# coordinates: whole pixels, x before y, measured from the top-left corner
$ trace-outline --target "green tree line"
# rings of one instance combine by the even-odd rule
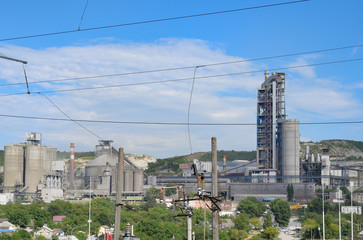
[[[33,226],[35,231],[40,228],[46,223],[49,228],[62,228],[68,236],[76,227],[78,230],[72,233],[80,239],[85,239],[88,231],[89,203],[72,203],[61,200],[57,200],[48,204],[40,201],[36,201],[28,205],[24,205],[19,202],[15,202],[0,206],[0,217],[8,218],[10,222],[22,228]],[[134,225],[134,232],[137,237],[144,240],[153,240],[151,239],[167,240],[172,239],[173,235],[177,240],[187,240],[187,219],[184,217],[175,217],[174,212],[172,208],[167,208],[165,204],[160,204],[156,202],[159,190],[152,188],[147,193],[148,197],[147,201],[138,205],[134,205],[135,211],[132,211],[127,208],[122,208],[121,215],[121,232],[125,232],[127,223]],[[238,209],[242,213],[235,217],[229,216],[220,219],[221,223],[227,219],[231,219],[235,225],[233,228],[225,228],[220,230],[220,240],[236,240],[247,239],[251,230],[257,231],[255,235],[250,239],[275,239],[278,234],[278,230],[272,226],[271,219],[266,219],[262,225],[261,217],[264,213],[265,205],[259,202],[254,198],[249,198],[240,202]],[[115,215],[115,201],[108,198],[94,198],[91,204],[91,234],[96,234],[101,225],[106,225],[113,227]],[[204,209],[193,209],[193,229],[196,239],[203,239],[204,233]],[[0,235],[0,240],[7,239],[31,239],[32,233],[25,232],[24,230],[20,230],[10,235],[4,234]],[[206,215],[206,232],[211,238],[212,234],[210,227],[211,221],[211,212],[207,208]],[[66,216],[61,223],[55,223],[52,217],[56,215],[64,215]],[[177,207],[176,213],[180,212]],[[264,231],[260,233],[262,227]]]

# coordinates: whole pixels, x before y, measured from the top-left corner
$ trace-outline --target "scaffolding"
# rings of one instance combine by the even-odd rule
[[[277,151],[276,147],[279,140],[277,134],[278,120],[286,119],[285,102],[285,73],[273,73],[269,77],[267,70],[265,73],[265,80],[257,92],[257,156],[258,168],[263,169],[277,169]]]

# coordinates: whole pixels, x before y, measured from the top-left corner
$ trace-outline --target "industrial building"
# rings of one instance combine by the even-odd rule
[[[299,122],[295,120],[286,120],[285,95],[285,74],[273,72],[269,77],[267,70],[265,73],[265,80],[257,91],[257,144],[256,155],[258,169],[253,172],[254,176],[270,176],[269,183],[278,182],[274,176],[279,176],[286,183],[299,183],[298,177],[300,168],[299,163],[300,142],[299,127]]]
[[[92,196],[110,196],[116,194],[118,151],[112,146],[113,140],[100,140],[98,145],[96,145],[95,155],[96,157],[85,166],[84,171],[78,174],[74,171],[74,154],[74,144],[71,144],[70,171],[69,173],[67,186],[69,186],[66,194],[69,196],[87,195],[92,194]],[[143,171],[125,157],[124,158],[123,183],[123,196],[140,196],[144,194],[144,180],[146,176]]]
[[[265,71],[265,80],[257,91],[257,143],[256,160],[250,161],[241,160],[229,162],[224,158],[223,165],[219,162],[219,175],[218,186],[220,194],[231,200],[238,201],[248,196],[254,196],[258,198],[287,198],[287,184],[292,184],[294,188],[296,201],[309,201],[313,199],[316,185],[335,186],[349,185],[349,175],[353,177],[352,172],[358,176],[357,185],[359,187],[361,171],[358,166],[350,167],[345,165],[341,162],[337,164],[332,164],[328,149],[323,149],[322,153],[315,156],[310,153],[309,145],[305,150],[305,155],[301,155],[300,142],[299,120],[287,119],[285,103],[285,73],[274,73],[270,75]],[[185,192],[194,192],[196,177],[191,169],[191,164],[181,164],[180,168],[183,169],[183,177],[149,177],[149,185],[159,185],[173,184],[183,187]],[[205,183],[207,192],[211,191],[210,167],[211,163],[194,160],[195,167],[206,176]]]
[[[62,175],[58,173],[54,176],[52,170],[53,162],[56,158],[56,149],[51,147],[41,145],[42,137],[41,133],[30,133],[26,134],[25,143],[14,144],[4,147],[4,174],[3,193],[14,193],[16,197],[25,197],[35,199],[39,199],[41,195],[41,192],[44,187],[48,189],[53,188],[61,191]],[[63,195],[63,192],[57,194]],[[45,195],[53,195],[49,193]]]

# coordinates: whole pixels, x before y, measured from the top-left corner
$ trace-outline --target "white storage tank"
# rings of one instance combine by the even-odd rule
[[[42,171],[45,152],[43,147],[34,145],[30,145],[26,147],[25,156],[26,159],[25,164],[25,186],[28,186],[27,192],[34,192],[37,190],[37,186],[43,175],[43,171]]]
[[[280,173],[285,180],[285,183],[300,183],[299,176],[299,168],[300,170],[299,161],[300,143],[299,126],[299,122],[295,120],[279,120],[279,157]]]
[[[24,146],[22,145],[13,145],[9,146],[5,146],[4,149],[4,186],[7,187],[13,187],[17,185],[23,185],[24,183],[24,178],[23,180],[24,172]]]
[[[144,182],[144,178],[143,171],[140,169],[134,169],[134,191],[137,192],[142,192],[143,190]]]
[[[134,183],[133,179],[134,175],[132,170],[130,169],[125,169],[124,172],[124,179],[123,184],[124,182],[124,187],[123,191],[126,192],[131,192],[133,191]]]

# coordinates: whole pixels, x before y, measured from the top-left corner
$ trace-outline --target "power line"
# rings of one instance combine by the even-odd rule
[[[73,119],[61,109],[47,96],[45,94],[39,93],[43,96],[57,109],[71,121],[75,123],[79,126],[87,131],[98,138],[99,139],[103,140],[103,139],[92,131],[81,124],[77,121]]]
[[[39,120],[60,121],[72,121],[88,123],[117,124],[143,125],[179,125],[183,126],[187,125],[202,126],[256,126],[256,123],[211,123],[201,122],[197,123],[197,122],[193,123],[181,122],[159,122],[137,121],[123,121],[101,120],[94,120],[76,119],[72,119],[44,117],[26,116],[22,115],[18,115],[0,114],[0,117],[14,118],[25,119]],[[342,121],[320,122],[304,122],[296,123],[290,122],[292,123],[286,122],[285,124],[313,125],[336,125],[359,124],[363,124],[363,120],[358,121]]]
[[[162,69],[150,70],[131,72],[102,75],[88,76],[83,77],[67,78],[60,79],[48,80],[29,82],[29,84],[34,84],[54,82],[61,82],[81,80],[90,79],[121,76],[140,74],[143,74],[160,72],[180,70],[191,69],[197,66],[201,66],[206,67],[231,64],[263,60],[279,58],[295,56],[302,55],[334,51],[353,48],[362,47],[363,44],[358,44],[356,45],[352,45],[333,48],[324,49],[294,53],[279,55],[263,57],[247,59],[234,61],[223,62],[190,66],[170,68]],[[16,83],[12,83],[0,84],[2,86],[23,85],[23,82]]]
[[[83,11],[80,22],[78,27],[78,31],[80,31],[80,28],[85,14],[88,4],[89,0],[87,0],[86,3],[86,4]]]
[[[343,63],[358,61],[362,61],[363,58],[357,58],[353,59],[341,60],[336,61],[326,62],[311,64],[302,65],[286,67],[277,68],[273,68],[261,70],[248,71],[242,72],[213,75],[195,77],[195,79],[202,79],[222,77],[239,75],[256,73],[268,71],[278,71],[283,70],[300,68],[318,66]],[[36,93],[56,93],[65,92],[80,91],[91,90],[102,89],[122,87],[143,85],[163,83],[173,82],[184,81],[192,80],[194,78],[184,78],[180,79],[163,80],[146,82],[132,83],[114,85],[106,86],[91,87],[81,88],[66,89],[60,90],[39,91]],[[28,93],[20,92],[18,93],[13,93],[0,95],[0,97],[12,96],[17,95],[23,95]]]
[[[158,19],[148,20],[143,21],[126,23],[113,25],[104,26],[88,28],[74,30],[70,30],[55,32],[39,34],[23,36],[7,38],[0,39],[0,41],[8,41],[24,39],[31,38],[51,36],[65,34],[74,33],[84,31],[90,31],[104,29],[122,27],[145,24],[177,20],[198,17],[207,16],[212,15],[223,14],[242,11],[258,9],[263,8],[279,6],[292,4],[306,2],[311,0],[299,0],[295,1],[285,2],[280,3],[264,5],[257,6],[244,8],[235,9],[220,11],[204,13],[174,17]]]
[[[191,154],[193,153],[192,148],[191,136],[190,131],[190,112],[192,99],[194,87],[196,71],[199,67],[202,67],[200,66],[196,66],[194,70],[192,85],[190,95],[188,109],[187,119],[188,133],[189,142]]]

